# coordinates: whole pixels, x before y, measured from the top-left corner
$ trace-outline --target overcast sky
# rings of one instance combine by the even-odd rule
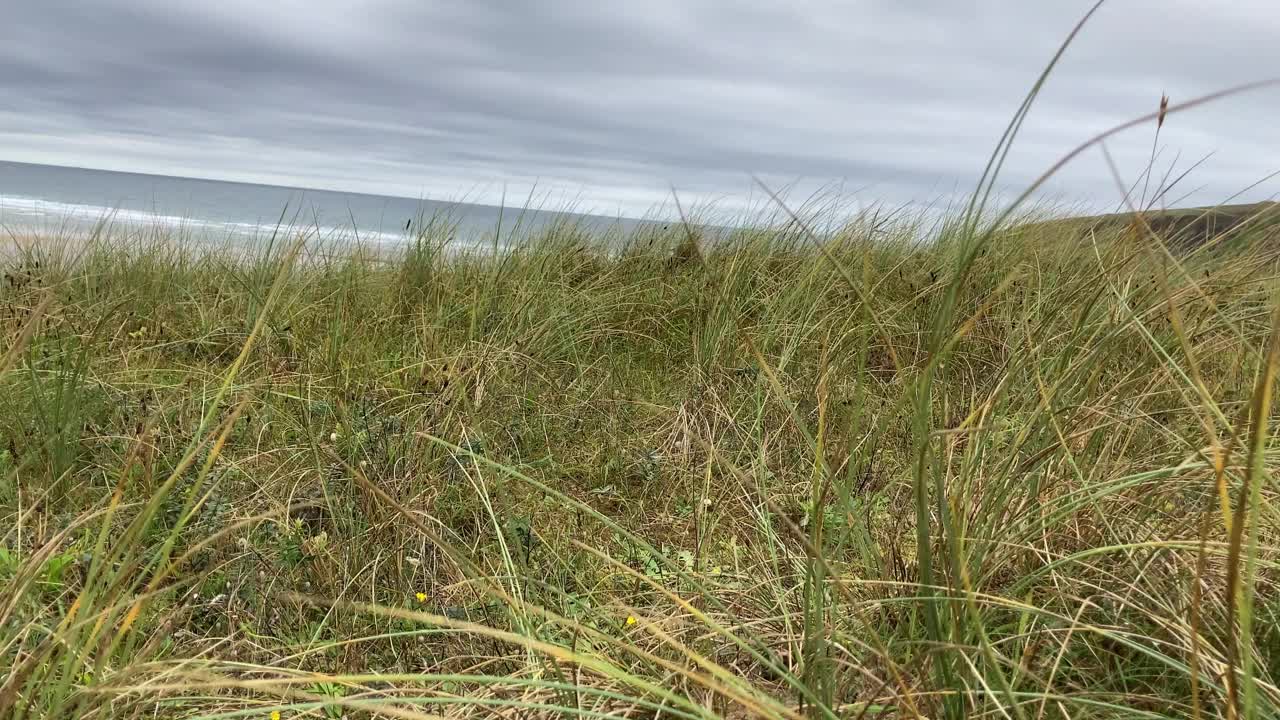
[[[1090,3],[1083,0],[850,1],[700,0],[499,2],[495,0],[226,0],[184,3],[173,0],[17,0],[6,6],[0,56],[0,159],[439,198],[490,201],[540,188],[576,198],[589,211],[640,212],[665,199],[672,184],[692,200],[741,201],[751,173],[803,189],[836,182],[865,202],[930,203],[970,188],[1011,114],[1043,65]],[[1162,91],[1178,101],[1238,83],[1280,75],[1280,15],[1275,0],[1111,0],[1095,16],[1051,80],[1012,155],[1005,188],[1015,191],[1092,133],[1157,108]],[[1161,168],[1214,156],[1185,182],[1192,202],[1218,202],[1280,168],[1280,90],[1270,88],[1170,117],[1160,138]],[[1092,151],[1068,168],[1052,188],[1059,198],[1110,206],[1120,195],[1100,154]],[[1154,127],[1142,127],[1109,144],[1128,181],[1146,164]],[[1280,190],[1272,181],[1247,196],[1259,200]]]

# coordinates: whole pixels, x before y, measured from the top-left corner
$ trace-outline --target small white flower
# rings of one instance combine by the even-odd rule
[[[336,442],[338,439],[338,433],[336,432],[331,432],[329,438],[331,443],[332,442]]]

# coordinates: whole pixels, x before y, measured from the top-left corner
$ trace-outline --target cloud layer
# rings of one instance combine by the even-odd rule
[[[185,5],[149,0],[44,1],[6,9],[7,40],[0,53],[0,158],[418,196],[489,201],[522,196],[535,186],[595,211],[636,213],[664,200],[672,184],[693,199],[740,202],[752,173],[799,190],[837,182],[866,201],[935,203],[969,188],[1022,96],[1088,4],[981,0],[959,3],[678,0],[626,3],[371,0],[367,2],[229,0]],[[1237,1],[1214,9],[1190,0],[1113,0],[1099,11],[1053,75],[1010,160],[1005,187],[1016,192],[1070,148],[1102,129],[1155,109],[1162,91],[1179,100],[1280,72],[1280,16],[1267,0]],[[1280,115],[1280,88],[1240,96],[1170,118],[1160,139],[1158,166],[1185,168],[1208,154],[1213,156],[1186,180],[1187,202],[1217,202],[1280,168],[1273,118]],[[1091,152],[1065,170],[1049,188],[1056,198],[1108,207],[1120,197],[1102,154]],[[1123,178],[1132,182],[1152,151],[1152,128],[1146,126],[1108,143]],[[1263,183],[1246,197],[1269,197],[1276,185]]]

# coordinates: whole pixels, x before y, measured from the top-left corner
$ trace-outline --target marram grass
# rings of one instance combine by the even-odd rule
[[[1139,223],[1089,230],[1070,223],[1014,223],[993,231],[954,221],[925,241],[921,227],[861,217],[817,247],[795,222],[746,231],[695,248],[678,225],[607,251],[563,227],[498,255],[445,252],[429,230],[401,253],[314,256],[305,233],[283,233],[273,248],[235,255],[113,234],[11,247],[0,309],[0,716],[17,718],[562,716],[671,718],[1044,717],[1239,717],[1277,714],[1277,451],[1264,420],[1274,411],[1276,247],[1266,226],[1250,226],[1191,249]]]

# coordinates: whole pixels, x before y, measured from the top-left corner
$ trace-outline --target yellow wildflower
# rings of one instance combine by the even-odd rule
[[[633,616],[628,616],[626,619],[625,624],[628,626],[634,625],[637,623],[637,619]]]
[[[419,603],[425,603],[427,596],[424,592],[417,592],[415,596]]]
[[[281,714],[279,710],[275,710],[270,713],[270,720],[281,720]]]

